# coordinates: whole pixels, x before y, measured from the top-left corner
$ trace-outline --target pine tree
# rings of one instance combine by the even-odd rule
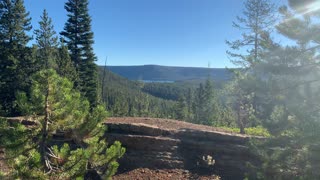
[[[45,69],[51,68],[55,69],[60,76],[68,78],[70,81],[74,82],[77,80],[77,76],[75,68],[70,58],[68,50],[66,46],[61,42],[60,44],[58,41],[58,37],[56,33],[52,24],[52,19],[48,15],[47,11],[45,9],[39,23],[40,26],[39,29],[35,30],[34,33],[36,37],[37,47],[38,48],[35,57],[38,61],[36,63],[38,71]]]
[[[242,38],[234,41],[226,41],[227,45],[231,48],[231,51],[227,51],[227,53],[230,57],[232,62],[237,66],[240,66],[241,69],[233,70],[235,76],[233,86],[233,92],[230,92],[230,95],[235,96],[235,108],[239,125],[242,133],[244,133],[244,127],[246,123],[242,121],[248,118],[253,112],[255,117],[258,117],[261,104],[257,103],[262,101],[256,95],[257,88],[254,83],[250,84],[253,86],[248,87],[241,84],[253,80],[255,66],[261,62],[265,51],[272,46],[272,41],[270,34],[274,28],[275,20],[276,22],[275,14],[276,6],[269,0],[247,0],[244,4],[243,17],[237,16],[237,22],[233,22],[233,26],[241,31],[242,31]]]
[[[233,63],[244,68],[248,68],[253,66],[260,61],[263,50],[269,44],[270,38],[270,34],[274,26],[275,20],[275,12],[276,8],[274,4],[269,1],[271,0],[246,0],[244,3],[243,17],[237,15],[237,22],[233,22],[233,27],[234,27],[242,31],[242,38],[238,40],[232,41],[225,41],[230,47],[233,51],[246,50],[246,54],[242,53],[238,53],[229,51],[226,52],[231,58]]]
[[[52,24],[52,20],[48,15],[47,11],[45,10],[44,10],[39,23],[39,29],[35,30],[34,33],[36,37],[36,41],[39,49],[38,57],[37,58],[39,62],[38,63],[39,69],[45,69],[52,68],[57,69],[56,64],[57,52],[56,52],[58,48],[58,38],[56,35],[56,33]]]
[[[193,92],[191,88],[188,88],[187,94],[186,96],[187,112],[187,121],[191,122],[192,121],[194,117],[193,118],[192,104],[194,99],[193,96]]]
[[[213,85],[211,80],[210,77],[208,77],[205,83],[204,92],[205,99],[204,106],[204,118],[205,118],[208,125],[213,125],[213,120],[215,112],[216,114],[217,108],[213,106],[216,105],[216,101],[214,99],[214,94]]]
[[[6,148],[6,155],[9,164],[15,170],[10,173],[10,178],[35,179],[70,179],[83,178],[93,172],[98,173],[106,178],[111,176],[115,173],[118,166],[116,160],[123,155],[124,149],[118,141],[108,148],[103,136],[106,129],[102,121],[106,118],[106,113],[103,106],[98,106],[91,111],[88,101],[83,99],[78,91],[74,90],[72,83],[65,78],[59,77],[53,69],[39,71],[33,78],[31,97],[29,99],[24,92],[18,94],[18,107],[22,109],[30,115],[34,115],[35,126],[31,127],[25,127],[19,123],[13,124],[4,120],[0,122],[0,130],[2,133],[0,140],[1,144]]]
[[[63,43],[61,43],[59,48],[58,49],[58,56],[56,60],[57,68],[57,72],[60,76],[65,77],[71,81],[72,82],[77,82],[79,77],[78,77],[74,64],[71,59],[69,54],[68,49]]]
[[[205,120],[204,111],[204,104],[205,100],[204,91],[205,91],[202,83],[200,83],[199,88],[196,89],[195,94],[193,106],[194,114],[194,123],[200,124],[204,124]]]
[[[18,90],[28,91],[30,85],[30,81],[28,78],[33,72],[33,64],[31,58],[31,49],[26,47],[26,44],[32,39],[25,33],[31,30],[31,18],[28,17],[29,13],[25,9],[23,0],[2,0],[0,3],[0,49],[1,53],[0,62],[0,96],[2,108],[4,109],[6,115],[17,115],[17,112],[14,107],[15,95],[15,91]]]
[[[3,43],[7,43],[13,47],[19,45],[24,46],[32,39],[26,33],[26,31],[30,31],[32,27],[31,24],[31,18],[28,18],[30,12],[26,12],[24,5],[24,1],[22,0],[3,0],[0,5],[1,11],[0,28],[0,32],[1,42]]]
[[[77,73],[79,77],[78,81],[75,82],[76,87],[80,90],[85,97],[87,97],[91,105],[91,106],[95,106],[97,102],[97,90],[98,86],[97,77],[97,68],[94,62],[96,59],[92,46],[94,42],[93,39],[93,33],[91,30],[91,18],[88,12],[88,0],[68,0],[65,5],[65,8],[68,13],[68,17],[69,17],[61,34],[64,38],[70,52],[70,56],[76,68]]]
[[[318,52],[320,48],[318,32],[319,32],[319,9],[307,9],[316,5],[317,1],[303,1],[289,0],[290,7],[283,7],[280,9],[283,19],[277,28],[280,33],[295,43],[289,46],[284,47],[280,44],[274,44],[264,55],[263,61],[257,67],[256,72],[260,72],[260,80],[265,88],[264,92],[266,101],[264,105],[266,120],[262,122],[269,131],[274,136],[266,142],[260,144],[258,151],[261,156],[264,163],[262,170],[260,171],[262,178],[283,179],[293,179],[298,177],[302,179],[317,179],[320,175],[318,170],[319,164],[319,133],[318,128],[320,128],[319,117],[320,113],[318,103],[320,99],[319,92],[319,79]],[[272,154],[266,147],[282,147],[280,148],[273,148]]]
[[[144,99],[140,99],[138,102],[138,107],[137,109],[139,117],[148,117],[150,113],[149,109],[150,107],[150,100],[149,95],[146,95]],[[140,97],[142,95],[140,91],[140,95],[139,93]]]
[[[179,98],[177,103],[176,104],[176,108],[175,106],[176,112],[176,118],[179,120],[187,120],[188,115],[188,111],[187,107],[188,108],[185,96],[183,95],[182,94]]]
[[[191,89],[189,89],[187,95],[188,97],[186,101],[187,101],[187,109],[188,115],[191,119],[189,121],[194,123],[208,125],[217,125],[217,124],[219,117],[219,105],[213,85],[213,84],[210,78],[208,77],[204,85],[201,83],[194,93],[194,95],[191,95]],[[188,103],[190,103],[190,101],[192,105],[193,106],[189,107]],[[190,107],[193,110],[190,112],[188,112]]]

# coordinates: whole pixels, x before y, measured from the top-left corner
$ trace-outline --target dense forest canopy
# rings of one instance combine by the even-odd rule
[[[164,81],[170,76],[180,80],[170,83],[148,83],[130,80],[115,74],[105,67],[100,68],[95,64],[96,58],[93,47],[94,41],[94,34],[91,29],[91,17],[88,10],[89,0],[68,0],[65,4],[67,19],[63,31],[58,34],[54,31],[53,20],[45,9],[39,23],[39,28],[34,30],[35,40],[33,46],[28,46],[32,38],[30,34],[32,29],[30,14],[24,5],[24,0],[0,0],[0,118],[0,145],[6,148],[6,156],[9,166],[15,170],[4,175],[0,171],[0,177],[36,179],[61,178],[85,178],[94,172],[98,176],[106,179],[114,175],[119,165],[116,161],[124,154],[125,150],[118,141],[109,146],[103,138],[106,129],[103,123],[108,113],[113,116],[150,117],[170,118],[197,124],[220,127],[240,133],[265,136],[265,141],[251,141],[251,150],[258,158],[262,165],[257,167],[249,164],[253,172],[246,172],[248,177],[254,179],[319,179],[320,125],[319,89],[320,85],[319,57],[320,43],[320,6],[317,0],[300,1],[296,0],[288,0],[288,6],[275,4],[270,0],[244,0],[243,12],[231,22],[239,34],[237,39],[228,39],[226,53],[236,68],[228,70],[228,77],[217,80],[213,77],[214,71],[206,73],[192,68],[187,69],[151,66],[154,70],[143,75],[153,77],[156,72]],[[10,116],[24,116],[37,122],[34,127],[27,127],[19,123],[12,123],[5,118]],[[275,39],[274,34],[286,39],[291,43],[285,44]],[[126,69],[126,73],[138,78],[139,74]],[[63,138],[64,143],[55,139],[58,133]],[[201,79],[194,79],[194,74],[201,74]],[[137,67],[144,71],[146,67]],[[184,72],[180,74],[175,71]]]

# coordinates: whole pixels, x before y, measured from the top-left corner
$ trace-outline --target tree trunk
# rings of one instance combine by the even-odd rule
[[[49,82],[48,82],[46,95],[45,96],[45,116],[42,125],[42,136],[40,144],[40,151],[42,163],[47,166],[46,163],[47,140],[48,136],[48,124],[50,116],[49,107],[49,99],[48,101],[49,95]]]
[[[251,63],[251,66],[257,63],[258,59],[258,32],[256,32],[255,34],[255,38],[254,42],[255,40],[254,45],[254,60],[252,61],[255,61]]]
[[[241,99],[238,99],[237,110],[237,117],[238,125],[240,129],[240,133],[243,134],[245,134],[244,126],[243,121],[242,117],[243,118],[241,111],[242,110],[241,107]]]

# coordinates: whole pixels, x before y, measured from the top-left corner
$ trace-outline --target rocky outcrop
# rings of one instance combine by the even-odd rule
[[[245,173],[249,171],[246,165],[249,162],[257,165],[259,164],[254,155],[250,150],[247,144],[251,137],[247,136],[212,130],[205,128],[179,128],[179,122],[173,127],[169,127],[158,126],[153,119],[147,118],[135,119],[135,121],[125,120],[121,118],[113,118],[111,122],[107,122],[108,130],[106,134],[108,141],[119,140],[127,148],[127,152],[120,162],[120,172],[138,168],[161,169],[179,168],[189,170],[199,174],[215,174],[219,175],[224,179],[243,179]]]

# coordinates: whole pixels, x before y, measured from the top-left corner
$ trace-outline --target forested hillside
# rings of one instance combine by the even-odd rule
[[[120,76],[113,73],[106,69],[101,68],[99,72],[101,85],[102,89],[102,100],[106,105],[108,110],[112,116],[126,116],[153,117],[174,118],[175,114],[174,106],[175,102],[174,101],[165,99],[160,97],[156,97],[151,94],[144,92],[143,90],[145,83],[137,81],[132,81]]]
[[[108,69],[113,72],[127,78],[131,80],[137,80],[160,81],[176,81],[199,80],[205,80],[209,75],[214,80],[219,81],[223,81],[230,80],[232,76],[228,69],[221,68],[207,68],[185,67],[173,67],[169,66],[149,65],[142,66],[108,66]]]
[[[101,83],[102,99],[111,115],[119,117],[123,116],[140,117],[156,117],[177,119],[200,124],[222,126],[226,125],[234,127],[236,123],[234,114],[229,107],[227,103],[224,102],[223,92],[225,92],[221,83],[219,88],[217,87],[215,82],[209,77],[201,81],[192,82],[188,81],[184,82],[162,83],[157,82],[149,83],[145,83],[141,81],[133,81],[117,75],[105,68],[100,68],[99,75],[99,80]],[[223,83],[225,86],[226,82]]]
[[[184,82],[162,83],[157,82],[149,83],[145,83],[141,81],[133,81],[115,74],[107,69],[103,68],[100,68],[99,75],[99,80],[101,83],[102,99],[111,115],[119,117],[123,116],[140,117],[156,117],[177,119],[200,124],[222,126],[226,125],[234,127],[235,125],[235,118],[233,113],[226,103],[223,102],[222,92],[224,92],[222,84],[218,89],[215,82],[209,77],[201,81],[191,82],[188,81]]]

